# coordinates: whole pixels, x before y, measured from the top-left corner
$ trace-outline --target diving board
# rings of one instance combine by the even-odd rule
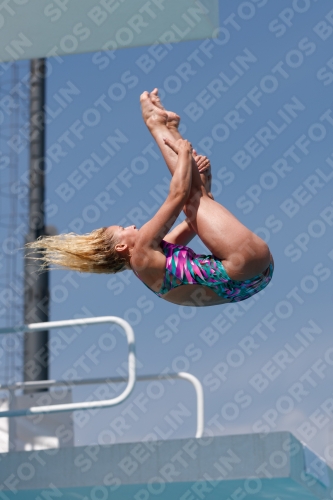
[[[59,58],[64,55],[100,51],[114,51],[118,49],[158,44],[169,44],[184,41],[217,37],[219,20],[218,0],[134,0],[66,0],[38,1],[16,0],[12,3],[7,0],[0,11],[1,44],[0,49],[0,61],[50,57]],[[163,57],[163,50],[152,47],[152,54],[159,62]],[[116,57],[111,53],[110,58]]]
[[[128,443],[100,446],[96,445],[29,452],[14,452],[1,455],[0,480],[0,498],[7,500],[36,500],[57,498],[91,500],[109,499],[118,500],[148,500],[156,498],[163,500],[196,500],[200,499],[217,500],[239,500],[244,498],[282,500],[307,500],[332,498],[333,472],[323,460],[307,449],[289,432],[276,433],[221,436],[149,442]]]

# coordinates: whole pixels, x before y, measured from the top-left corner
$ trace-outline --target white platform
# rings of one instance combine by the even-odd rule
[[[1,34],[0,61],[49,57],[53,56],[57,58],[64,55],[106,50],[111,51],[119,49],[147,45],[172,43],[188,40],[205,39],[216,35],[219,21],[218,0],[203,0],[199,3],[194,0],[156,0],[152,3],[145,0],[126,1],[102,0],[58,0],[54,2],[15,0],[7,8],[8,0],[0,4],[7,4],[1,11],[0,22]],[[160,56],[161,50],[157,54],[157,61]],[[109,54],[110,59],[114,58],[113,54]]]
[[[153,442],[67,448],[29,452],[16,452],[0,455],[0,498],[22,500],[53,498],[80,499],[147,500],[157,497],[161,500],[195,500],[199,499],[220,500],[240,500],[244,498],[260,499],[267,498],[274,500],[295,499],[309,500],[330,498],[333,486],[333,471],[311,451],[305,450],[302,444],[288,432],[279,432],[263,435],[255,434]]]

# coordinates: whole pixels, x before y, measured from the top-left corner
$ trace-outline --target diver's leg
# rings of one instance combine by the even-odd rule
[[[224,206],[204,194],[201,197],[193,198],[184,206],[184,211],[194,230],[213,255],[221,260],[229,276],[235,280],[244,280],[249,279],[264,271],[269,265],[271,258],[270,252],[266,243],[259,237],[247,228],[232,214]]]
[[[155,140],[172,175],[174,174],[176,167],[178,158],[176,153],[169,147],[165,144],[164,139],[168,139],[173,142],[175,141],[175,128],[167,126],[168,116],[167,112],[154,104],[152,101],[148,92],[144,92],[140,98],[143,118],[150,132]],[[204,187],[196,164],[194,159],[192,159],[192,183],[190,196],[192,196],[199,190]],[[176,134],[179,134],[178,129]]]
[[[221,259],[229,276],[235,280],[242,280],[249,279],[262,272],[268,267],[271,257],[268,247],[265,242],[246,227],[224,207],[209,197],[200,177],[196,164],[193,158],[192,167],[192,184],[190,196],[184,208],[187,216],[193,228],[203,242],[215,257]],[[172,144],[175,140],[174,133],[167,126],[167,112],[153,104],[147,91],[141,97],[142,112],[146,124],[158,145],[171,173],[175,171],[177,160],[177,155],[163,140],[168,139]]]
[[[150,98],[152,103],[167,113],[167,121],[166,125],[172,134],[175,140],[181,139],[182,137],[178,129],[180,122],[180,116],[174,112],[166,110],[163,105],[158,94],[158,90],[156,87],[150,94]],[[200,176],[201,180],[204,185],[209,196],[213,198],[211,191],[211,183],[212,179],[211,168],[209,165],[209,168],[202,172],[200,172]],[[196,161],[196,156],[198,156],[195,150],[193,150],[193,156]]]

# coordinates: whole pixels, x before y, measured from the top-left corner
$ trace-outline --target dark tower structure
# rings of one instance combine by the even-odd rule
[[[30,155],[29,206],[29,224],[26,242],[32,242],[40,236],[45,235],[45,214],[44,210],[45,196],[45,77],[45,59],[32,59],[30,63],[31,72],[30,83]],[[24,324],[49,321],[49,280],[48,272],[38,273],[39,262],[30,259],[25,255],[25,281]],[[43,331],[26,334],[24,338],[24,381],[48,380],[48,331]]]

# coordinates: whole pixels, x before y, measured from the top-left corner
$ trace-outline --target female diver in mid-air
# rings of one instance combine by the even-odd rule
[[[51,264],[81,272],[114,273],[129,269],[154,293],[165,300],[176,304],[194,306],[208,306],[245,300],[265,288],[272,278],[274,264],[269,248],[263,240],[248,229],[225,208],[214,200],[210,192],[211,177],[209,160],[193,151],[191,144],[180,136],[178,129],[180,117],[174,113],[166,111],[160,101],[157,89],[150,93],[144,92],[140,98],[144,121],[158,145],[172,175],[169,193],[164,203],[151,220],[138,229],[134,225],[125,228],[118,226],[103,227],[85,235],[69,234],[43,237],[27,246],[39,250],[44,267]],[[199,255],[186,246],[197,234],[212,255]],[[171,227],[183,209],[186,219],[169,232]]]

